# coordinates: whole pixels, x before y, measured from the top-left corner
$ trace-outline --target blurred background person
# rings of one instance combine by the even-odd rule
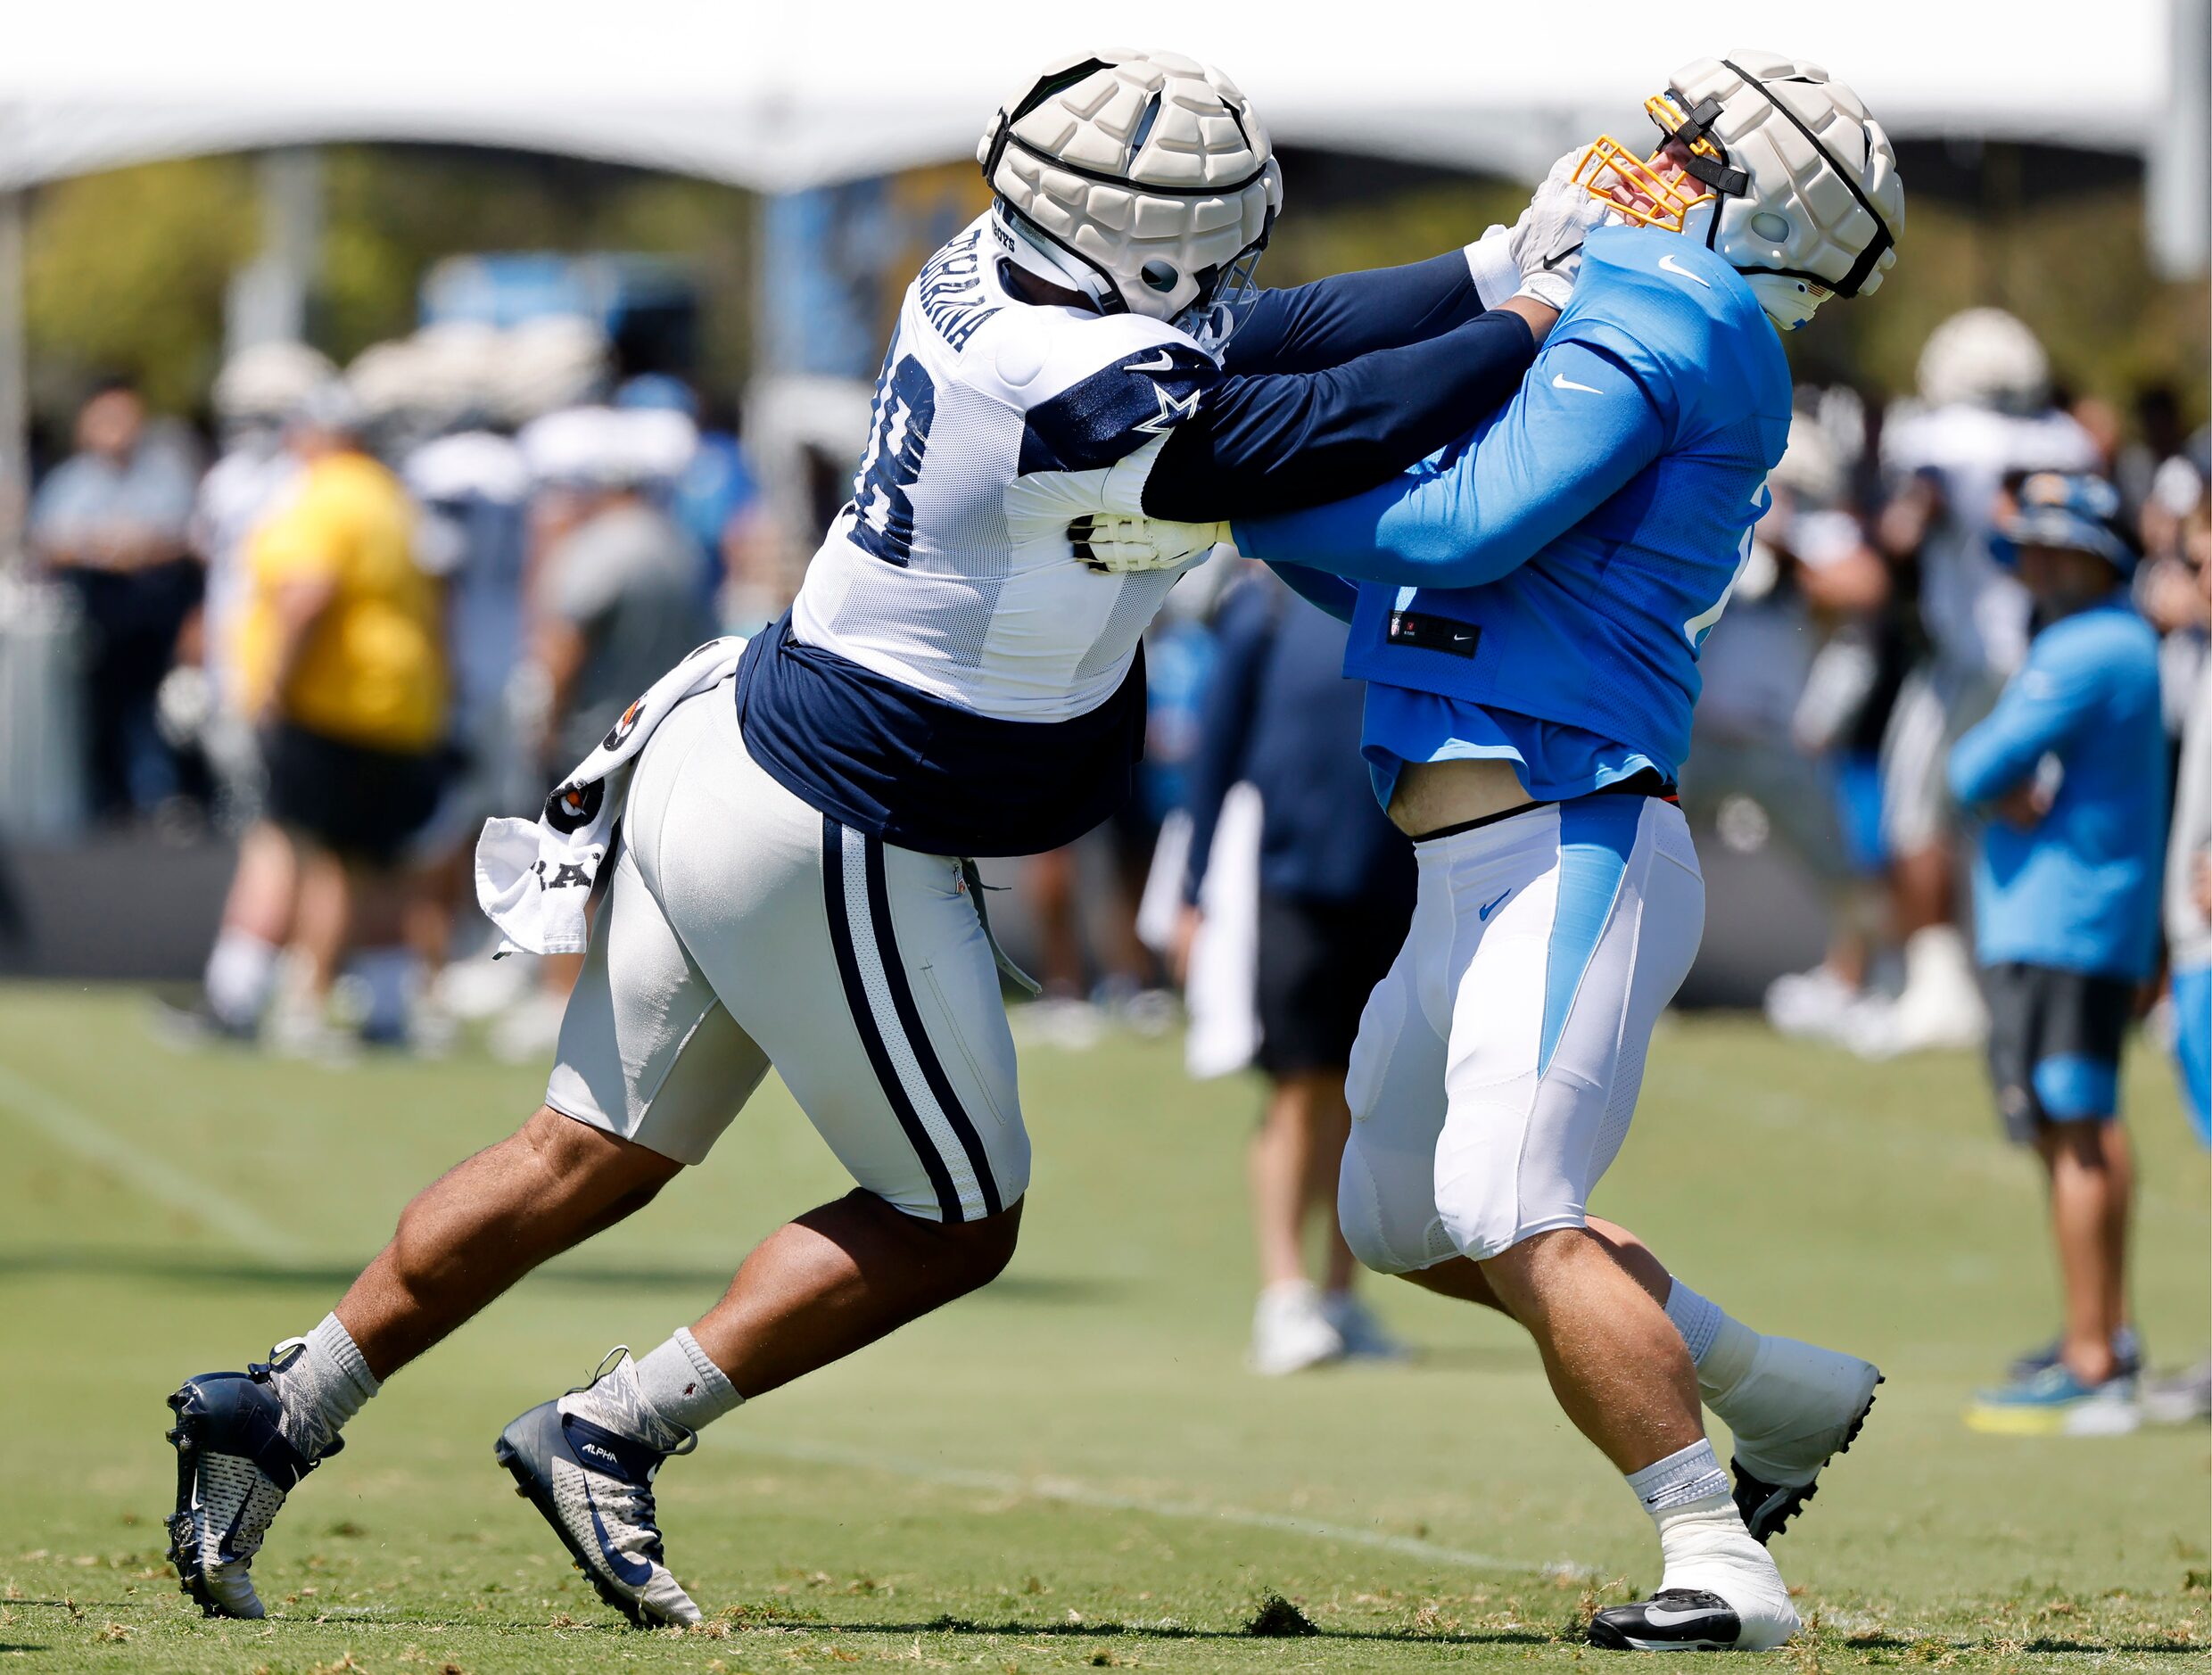
[[[692,457],[697,432],[682,413],[664,408],[578,407],[548,416],[525,428],[518,440],[535,478],[551,490],[557,504],[546,512],[550,530],[531,577],[526,654],[545,698],[545,721],[534,754],[549,790],[601,742],[633,699],[717,630],[709,590],[700,585],[705,558],[691,534],[664,507],[663,500]],[[494,1050],[511,1060],[531,1059],[550,1049],[582,957],[547,956],[539,994],[502,1018],[493,1035]]]
[[[89,637],[82,670],[90,806],[97,818],[147,816],[184,788],[177,758],[156,725],[156,695],[171,662],[179,632],[200,598],[203,577],[186,541],[198,474],[191,445],[177,427],[150,427],[144,400],[130,381],[113,377],[98,385],[78,414],[75,452],[46,475],[31,506],[29,532],[32,551],[49,573],[74,594]]]
[[[1362,1009],[1403,945],[1416,895],[1413,849],[1378,807],[1359,749],[1365,685],[1341,676],[1348,627],[1298,598],[1268,572],[1256,568],[1224,596],[1216,622],[1217,660],[1201,712],[1199,745],[1190,772],[1191,836],[1182,945],[1186,962],[1225,796],[1240,782],[1256,789],[1261,804],[1257,997],[1261,1035],[1257,1056],[1270,1089],[1248,1155],[1262,1289],[1253,1318],[1250,1366],[1262,1374],[1281,1375],[1346,1357],[1400,1357],[1404,1351],[1352,1292],[1356,1264],[1341,1232],[1336,1211],[1340,1167],[1351,1121],[1345,1076]],[[1309,1273],[1308,1235],[1319,1231],[1318,1284]]]
[[[248,551],[256,531],[298,483],[302,462],[285,443],[285,427],[313,395],[337,376],[327,359],[301,344],[271,343],[243,351],[224,366],[211,393],[221,433],[221,452],[199,485],[190,535],[206,577],[203,598],[181,651],[198,655],[169,672],[161,688],[165,714],[186,711],[217,780],[218,823],[240,829],[238,854],[196,1007],[161,1014],[172,1029],[243,1042],[257,1038],[290,939],[298,885],[298,860],[285,829],[264,815],[265,771],[240,657],[242,624],[253,591]]]
[[[1884,820],[1904,965],[1902,988],[1893,1007],[1865,1014],[1859,1042],[1865,1050],[1890,1052],[1980,1044],[1988,1021],[1958,921],[1955,812],[1945,788],[1944,763],[1951,744],[1985,714],[2026,652],[2030,604],[2018,580],[1994,563],[1988,543],[2008,481],[2031,471],[2094,472],[2101,463],[2095,441],[2079,423],[2051,402],[2048,361],[2037,338],[2010,313],[1979,307],[1952,317],[1933,331],[1918,360],[1919,408],[1894,416],[1883,431],[1882,464],[1891,489],[1876,526],[1878,545],[1914,579],[1921,653],[1897,698],[1884,744]]]
[[[2168,843],[2162,917],[2168,945],[2174,1052],[2183,1105],[2201,1144],[2212,1149],[2212,664],[2200,669],[2187,719],[2173,824]],[[2182,1423],[2212,1417],[2212,1353],[2191,1368],[2148,1382],[2143,1393],[2144,1417],[2158,1423]],[[2185,539],[2194,552],[2193,575],[2201,602],[2212,606],[2212,508],[2201,495],[2184,518]]]
[[[1815,880],[1829,913],[1829,947],[1820,966],[1776,978],[1765,996],[1768,1017],[1786,1033],[1839,1036],[1861,999],[1881,923],[1880,894],[1869,887],[1867,861],[1846,839],[1845,815],[1862,780],[1840,747],[1875,683],[1870,622],[1889,597],[1889,574],[1847,504],[1850,484],[1845,449],[1814,410],[1800,410],[1793,420],[1787,453],[1767,482],[1772,500],[1721,618],[1699,656],[1704,688],[1694,721],[1693,747],[1682,778],[1683,807],[1693,821],[1737,844],[1773,832]]]
[[[2138,988],[2154,970],[2168,790],[2155,637],[2125,590],[2136,557],[2117,531],[2117,491],[2097,477],[2043,472],[2026,479],[1992,554],[2017,568],[2039,623],[2022,669],[1949,755],[1950,782],[1960,804],[1984,818],[1974,880],[1977,945],[1993,1016],[1988,1057],[2001,1118],[2011,1140],[2035,1149],[2044,1168],[2062,1287],[2065,1327],[2056,1341],[2017,1363],[2010,1383],[1981,1394],[1967,1415],[1975,1429],[2013,1434],[2109,1434],[2135,1425],[2141,1354],[2130,1328],[2126,1271],[2134,1161],[2119,1115],[2119,1062]]]
[[[301,1011],[285,1015],[285,1045],[313,1051],[334,1045],[326,1007],[343,964],[351,952],[367,994],[359,1032],[365,1041],[392,1044],[404,1036],[417,965],[403,941],[400,864],[409,842],[431,817],[442,783],[449,687],[439,586],[418,564],[418,512],[397,477],[364,450],[357,399],[335,382],[310,395],[287,431],[287,445],[301,464],[297,486],[252,536],[250,557],[252,596],[241,628],[243,693],[261,727],[269,818],[286,830],[301,856],[293,935],[304,970]]]

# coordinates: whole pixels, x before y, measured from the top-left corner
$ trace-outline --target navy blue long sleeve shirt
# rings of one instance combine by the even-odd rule
[[[1411,846],[1374,804],[1359,749],[1364,684],[1341,676],[1347,631],[1343,624],[1297,598],[1264,572],[1238,583],[1226,598],[1217,619],[1217,660],[1201,714],[1201,742],[1190,773],[1190,811],[1194,821],[1185,895],[1194,901],[1209,862],[1222,800],[1232,785],[1242,780],[1258,788],[1264,808],[1259,877],[1265,892],[1306,900],[1409,908],[1416,883]]]
[[[1259,516],[1313,507],[1374,486],[1449,443],[1511,397],[1537,351],[1533,335],[1518,315],[1483,311],[1465,252],[1457,251],[1416,264],[1330,277],[1309,285],[1263,293],[1228,343],[1219,369],[1176,369],[1178,395],[1187,379],[1199,398],[1196,413],[1176,425],[1147,479],[1143,505],[1154,516],[1200,521]]]

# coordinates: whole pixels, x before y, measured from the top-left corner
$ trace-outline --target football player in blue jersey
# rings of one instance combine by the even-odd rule
[[[1815,66],[1742,51],[1691,63],[1647,104],[1662,138],[1648,159],[1601,139],[1577,172],[1628,224],[1592,232],[1573,294],[1511,403],[1442,452],[1378,489],[1315,509],[1184,529],[1094,518],[1078,534],[1095,562],[1135,568],[1227,536],[1353,625],[1345,672],[1369,682],[1363,746],[1379,798],[1417,846],[1420,896],[1408,944],[1368,1005],[1347,1081],[1355,1122],[1341,1178],[1341,1222],[1363,1261],[1447,1294],[1505,1309],[1531,1331],[1566,1414],[1624,1474],[1657,1525],[1665,1568],[1652,1597],[1597,1613],[1591,1641],[1622,1649],[1770,1648],[1795,1632],[1798,1618],[1764,1545],[1863,1421],[1880,1375],[1862,1359],[1752,1332],[1681,1284],[1622,1230],[1589,1217],[1587,1199],[1626,1138],[1655,1020],[1687,973],[1702,933],[1704,887],[1674,791],[1699,688],[1698,654],[1745,561],[1790,423],[1791,380],[1776,330],[1798,330],[1829,296],[1869,293],[1893,262],[1903,202],[1892,146],[1853,94]],[[1701,1394],[1737,1436],[1734,1497],[1701,1423]]]
[[[736,670],[616,738],[638,755],[557,792],[544,841],[568,857],[579,808],[621,827],[592,856],[602,895],[542,1104],[513,1135],[460,1164],[408,1205],[393,1239],[322,1321],[248,1371],[197,1375],[173,1395],[180,1461],[170,1554],[185,1588],[210,1614],[261,1615],[250,1567],[289,1489],[342,1445],[341,1428],[393,1375],[541,1262],[629,1215],[714,1146],[772,1065],[856,1185],[769,1234],[704,1316],[507,1426],[495,1454],[608,1604],[639,1623],[689,1623],[701,1614],[668,1565],[656,1517],[655,1475],[706,1423],[990,1281],[1012,1255],[1030,1167],[1012,1048],[973,859],[1054,848],[1104,819],[1128,793],[1145,731],[1142,633],[1193,554],[1140,573],[1074,561],[1069,522],[1082,513],[1261,513],[1314,504],[1386,481],[1509,397],[1565,298],[1597,203],[1557,170],[1515,227],[1409,267],[1255,294],[1248,280],[1282,202],[1281,170],[1249,102],[1220,72],[1170,54],[1102,53],[1049,65],[993,117],[978,152],[995,202],[924,265],[902,302],[850,500],[831,525],[789,614],[751,639]],[[566,861],[537,876],[574,888],[591,876]]]

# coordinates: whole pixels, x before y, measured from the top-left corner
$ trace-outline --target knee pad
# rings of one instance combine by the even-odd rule
[[[1362,1143],[1362,1125],[1356,1123],[1344,1151],[1339,1183],[1338,1212],[1341,1230],[1349,1248],[1366,1267],[1382,1274],[1398,1275],[1431,1267],[1457,1253],[1439,1219],[1432,1171],[1425,1159],[1380,1155]]]

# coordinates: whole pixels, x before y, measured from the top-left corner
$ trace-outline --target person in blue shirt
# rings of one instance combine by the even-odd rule
[[[1773,1647],[1799,1625],[1764,1542],[1810,1497],[1818,1471],[1857,1433],[1880,1374],[1861,1358],[1754,1333],[1680,1283],[1622,1229],[1589,1217],[1586,1201],[1627,1135],[1653,1024],[1687,972],[1703,929],[1704,884],[1672,788],[1688,749],[1701,643],[1725,607],[1787,436],[1791,380],[1773,328],[1797,329],[1828,296],[1869,293],[1892,263],[1903,207],[1893,148],[1854,95],[1815,66],[1742,51],[1687,66],[1647,106],[1663,136],[1648,160],[1603,139],[1581,161],[1581,177],[1630,223],[1591,232],[1574,293],[1510,403],[1424,464],[1374,490],[1313,509],[1177,528],[1094,518],[1087,544],[1108,562],[1143,565],[1226,535],[1352,625],[1344,672],[1369,682],[1362,747],[1378,798],[1416,846],[1419,891],[1412,936],[1364,1016],[1347,1086],[1355,1120],[1339,1189],[1345,1236],[1366,1265],[1511,1314],[1534,1336],[1561,1407],[1626,1477],[1658,1528],[1665,1572],[1653,1597],[1596,1614],[1589,1638],[1610,1647]],[[1735,1436],[1735,1495],[1702,1428],[1701,1394]]]
[[[1974,871],[1976,947],[1993,1018],[1988,1057],[2001,1118],[2010,1138],[2035,1149],[2045,1167],[2064,1295],[2065,1331],[2048,1352],[2026,1358],[2010,1384],[1982,1393],[1967,1415],[1973,1428],[2006,1433],[2105,1434],[2137,1423],[2134,1367],[2121,1356],[2126,1317],[2125,1260],[2133,1164],[2117,1114],[2120,1051],[2137,992],[2156,964],[2167,789],[2156,633],[2134,611],[2125,588],[2134,556],[2111,526],[2120,507],[2116,490],[2095,477],[2045,473],[2026,479],[1992,550],[2016,567],[2039,617],[2026,660],[1985,719],[1960,738],[1949,760],[1950,785],[1960,804],[1984,817]]]

